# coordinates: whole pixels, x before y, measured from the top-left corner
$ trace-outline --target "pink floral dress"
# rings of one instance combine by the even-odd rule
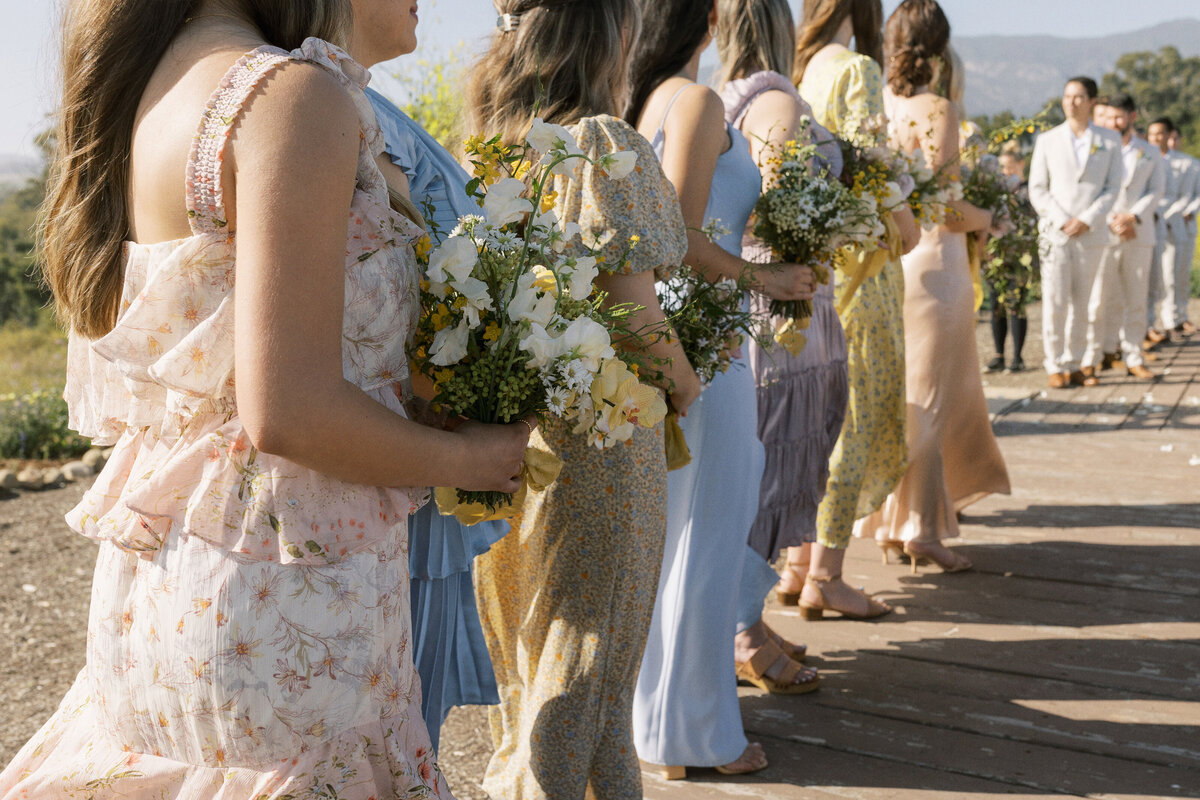
[[[0,798],[215,798],[270,800],[448,797],[420,713],[420,685],[411,661],[406,517],[424,501],[423,491],[349,484],[254,449],[237,414],[234,377],[235,234],[227,228],[220,181],[223,149],[242,107],[262,78],[290,60],[320,64],[340,79],[359,107],[363,134],[347,239],[343,347],[345,378],[400,415],[408,373],[405,346],[416,315],[417,271],[410,244],[419,230],[389,208],[386,186],[373,160],[384,146],[363,91],[369,73],[332,45],[313,38],[293,53],[262,46],[234,64],[209,102],[189,159],[187,203],[194,235],[171,243],[128,244],[123,296],[115,329],[97,341],[71,338],[66,392],[73,427],[101,444],[115,444],[113,457],[67,522],[99,545],[87,640],[87,663],[55,714],[0,775]]]

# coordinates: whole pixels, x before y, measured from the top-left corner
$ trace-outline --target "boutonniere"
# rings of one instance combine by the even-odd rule
[[[1098,142],[1094,142],[1090,148],[1089,155],[1095,155],[1101,148],[1101,144]]]

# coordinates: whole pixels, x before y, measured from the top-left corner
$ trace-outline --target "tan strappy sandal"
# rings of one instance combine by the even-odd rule
[[[868,612],[860,615],[852,613],[826,605],[825,599],[821,584],[829,583],[841,577],[840,575],[820,576],[815,575],[810,572],[806,579],[806,584],[814,586],[821,599],[820,605],[815,605],[801,599],[799,606],[802,617],[807,621],[818,621],[823,618],[825,610],[838,611],[843,619],[856,620],[873,619],[891,613],[893,608],[862,593],[868,604]]]
[[[763,643],[746,662],[735,663],[735,673],[739,681],[750,684],[771,694],[786,695],[802,694],[814,691],[820,686],[820,677],[815,670],[801,666],[793,660],[771,639],[767,638]],[[766,672],[777,663],[784,664],[777,677],[767,676]],[[796,678],[806,672],[813,672],[811,680],[795,683]]]

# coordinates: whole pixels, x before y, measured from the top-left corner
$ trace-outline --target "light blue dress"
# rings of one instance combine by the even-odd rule
[[[422,714],[436,750],[441,725],[452,706],[471,704],[495,705],[499,700],[492,663],[487,651],[475,601],[472,576],[472,561],[508,532],[508,523],[482,523],[466,528],[454,518],[440,515],[431,501],[409,519],[413,659],[422,684]],[[479,213],[479,207],[464,192],[469,175],[437,141],[383,96],[367,88],[390,158],[409,178],[411,199],[444,235],[454,227],[460,215]]]
[[[634,730],[638,756],[647,763],[713,767],[739,759],[746,747],[734,673],[734,637],[743,582],[749,580],[763,598],[776,578],[767,564],[747,547],[747,537],[758,510],[758,494],[766,455],[757,435],[756,383],[745,354],[727,372],[717,375],[680,421],[693,457],[690,465],[669,474],[667,536],[658,594],[635,693]],[[728,232],[716,241],[727,252],[740,255],[742,233],[760,192],[760,175],[742,133],[727,125],[732,146],[718,158],[704,221],[718,220]],[[661,126],[650,144],[661,160],[665,138]]]

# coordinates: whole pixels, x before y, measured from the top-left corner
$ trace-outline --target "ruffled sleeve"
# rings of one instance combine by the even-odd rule
[[[884,112],[882,73],[878,64],[868,56],[851,52],[846,59],[834,92],[828,120],[830,128],[844,137],[861,142],[863,135],[863,125],[867,120]]]
[[[606,265],[618,265],[633,236],[639,237],[627,262],[616,271],[630,275],[653,269],[660,278],[668,276],[680,265],[687,248],[686,229],[674,188],[663,172],[648,142],[625,121],[606,115],[584,118],[574,126],[573,132],[583,153],[593,159],[618,151],[632,151],[638,157],[633,171],[623,179],[611,179],[601,168],[583,162],[572,176],[556,178],[555,189],[558,193],[556,209],[563,224],[574,222],[580,225],[583,240],[589,244],[598,243]]]

